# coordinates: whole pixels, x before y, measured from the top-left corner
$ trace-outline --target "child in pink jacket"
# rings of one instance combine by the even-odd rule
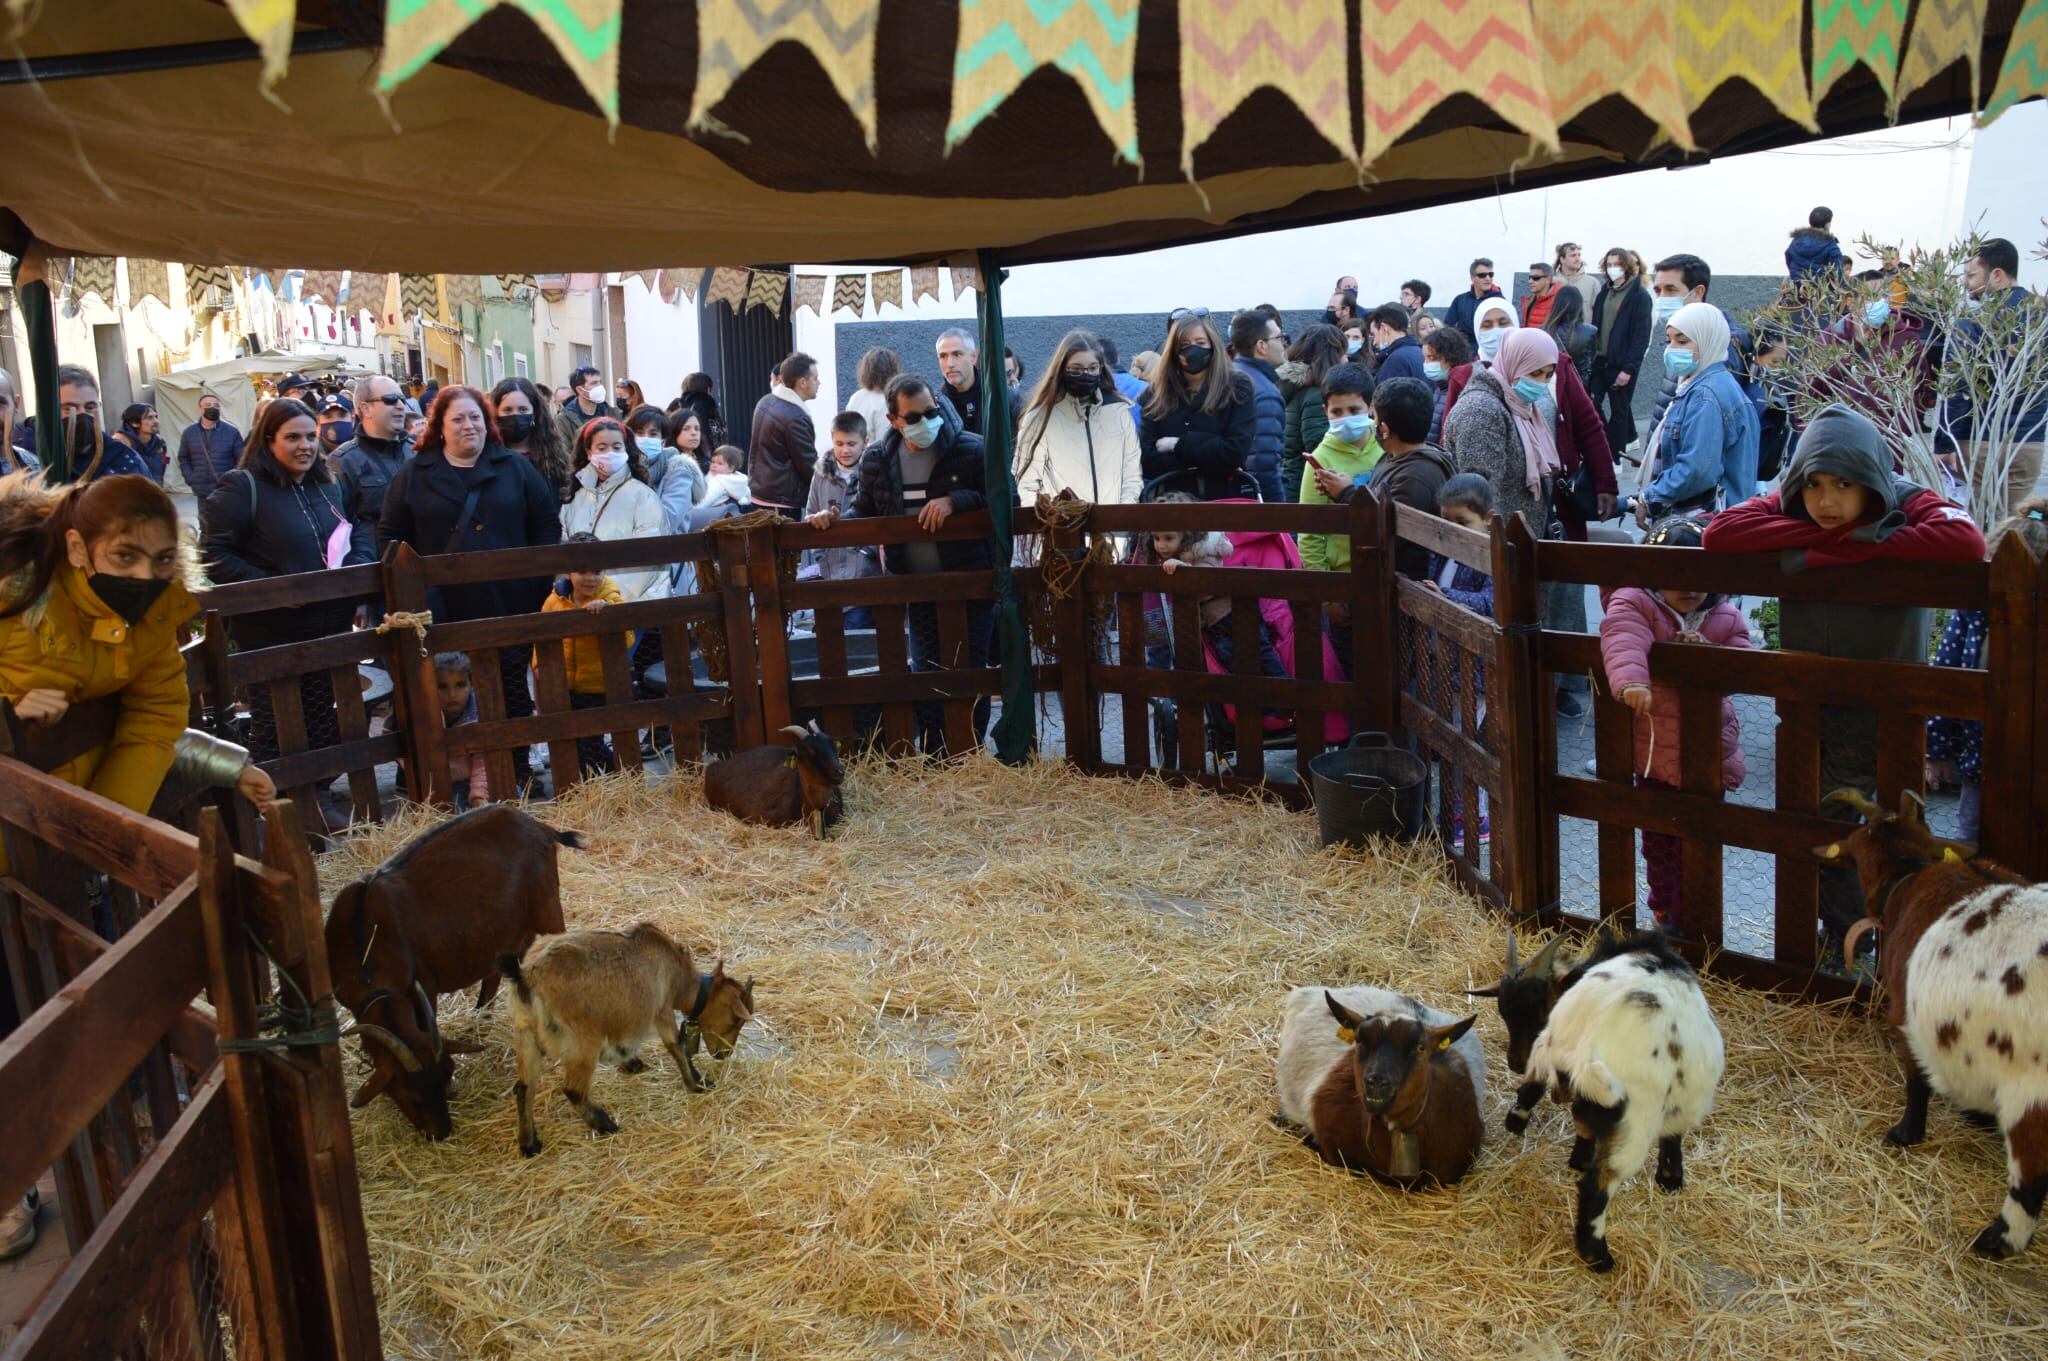
[[[1651,684],[1649,654],[1653,643],[1676,641],[1750,648],[1748,627],[1739,610],[1721,596],[1689,591],[1626,587],[1603,593],[1604,616],[1600,630],[1603,662],[1611,692],[1634,712],[1635,783],[1638,787],[1677,789],[1681,780],[1679,695],[1675,688]],[[1650,910],[1668,934],[1686,934],[1688,929],[1683,910],[1682,843],[1677,837],[1645,831],[1642,837]],[[1738,789],[1746,776],[1739,724],[1731,699],[1722,697],[1723,789]],[[1693,521],[1673,517],[1653,527],[1644,543],[1676,547],[1699,547],[1701,531]]]

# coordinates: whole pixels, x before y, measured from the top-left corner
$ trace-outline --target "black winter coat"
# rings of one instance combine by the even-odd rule
[[[944,424],[935,446],[939,453],[928,485],[928,500],[950,497],[954,514],[986,509],[983,439],[950,423]],[[885,438],[870,445],[863,455],[849,515],[859,517],[881,517],[905,514],[900,455],[903,435],[892,427]],[[942,570],[988,570],[993,562],[987,538],[937,543]],[[883,566],[890,575],[909,572],[901,545],[883,546]]]
[[[1611,323],[1605,350],[1595,356],[1596,363],[1604,365],[1602,372],[1609,375],[1627,372],[1633,382],[1649,345],[1653,306],[1650,295],[1637,281],[1630,280],[1619,290],[1610,282],[1602,285],[1595,300],[1592,315],[1596,331],[1607,308],[1618,306],[1620,310]]]
[[[307,477],[295,485],[281,486],[243,468],[226,473],[204,505],[202,554],[212,581],[223,584],[326,570],[326,542],[336,527],[346,522],[337,486]],[[304,640],[348,630],[357,601],[346,599],[232,617],[229,628],[238,647],[248,649]],[[342,566],[368,564],[375,557],[353,539]]]
[[[358,545],[374,560],[377,554],[377,532],[386,493],[399,468],[413,455],[410,441],[402,433],[397,440],[382,440],[362,434],[336,448],[337,481],[343,510],[351,522]]]
[[[1214,414],[1193,406],[1181,406],[1156,418],[1142,406],[1138,428],[1142,470],[1148,482],[1170,473],[1189,472],[1195,473],[1193,492],[1201,500],[1236,498],[1244,494],[1242,479],[1231,475],[1243,471],[1255,444],[1257,421],[1253,384],[1246,374],[1233,374],[1230,401]],[[1170,452],[1158,450],[1159,439],[1176,436],[1178,443]]]
[[[561,541],[560,505],[529,460],[494,443],[486,446],[473,469],[463,470],[448,463],[441,449],[420,451],[394,475],[387,490],[377,535],[380,554],[394,544],[403,542],[422,555],[550,545]],[[546,577],[435,588],[431,606],[437,621],[447,622],[538,611],[552,582]],[[482,480],[475,508],[467,523],[457,524],[457,517],[466,500],[473,476]]]

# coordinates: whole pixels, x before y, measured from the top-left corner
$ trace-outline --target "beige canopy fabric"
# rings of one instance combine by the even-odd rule
[[[159,375],[153,380],[156,405],[164,438],[174,450],[183,431],[198,420],[198,401],[203,392],[213,392],[220,400],[224,419],[246,434],[251,427],[257,395],[256,379],[274,379],[295,371],[311,377],[334,373],[354,376],[365,371],[337,353],[314,351],[285,354],[264,354],[173,370]],[[183,489],[183,481],[174,456],[166,476],[173,489]]]
[[[2005,0],[1884,6],[1868,32],[1828,33],[1860,10],[1819,0],[1687,0],[1683,5],[1446,7],[1420,0],[1373,0],[1363,32],[1340,0],[1305,0],[1286,22],[1356,52],[1351,74],[1319,58],[1300,73],[1235,26],[1246,7],[1199,0],[1166,3],[982,0],[970,10],[941,0],[828,0],[841,18],[882,22],[824,69],[804,22],[724,1],[604,0],[620,22],[608,62],[572,71],[554,44],[512,6],[408,5],[453,17],[446,50],[416,43],[385,109],[377,91],[383,6],[297,3],[297,22],[363,46],[292,55],[267,100],[255,60],[0,86],[8,155],[0,171],[0,245],[38,238],[54,252],[275,267],[469,273],[635,269],[689,265],[925,261],[987,246],[1013,261],[1056,259],[1382,212],[1685,159],[1680,136],[1704,154],[1746,150],[1976,107],[1993,92],[2035,93],[1998,75],[2045,21]],[[22,49],[31,60],[235,39],[241,32],[228,8],[202,0],[99,0],[28,7]],[[1093,48],[1120,71],[1056,70],[1057,42],[1072,23],[1101,27]],[[614,65],[616,126],[592,98]],[[1596,61],[1601,44],[1627,41],[1635,50]],[[1470,33],[1469,10],[1494,17]]]

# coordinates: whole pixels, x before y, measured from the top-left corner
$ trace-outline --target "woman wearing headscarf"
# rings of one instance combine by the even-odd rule
[[[1474,359],[1452,369],[1445,390],[1445,413],[1449,412],[1456,404],[1474,369],[1490,368],[1495,361],[1506,334],[1520,326],[1519,316],[1511,304],[1503,297],[1492,297],[1481,301],[1474,313],[1474,333],[1477,338]]]
[[[1736,505],[1755,496],[1760,437],[1757,410],[1727,364],[1730,334],[1726,316],[1713,304],[1697,302],[1681,307],[1666,324],[1665,372],[1677,380],[1677,390],[1662,419],[1651,432],[1639,473],[1634,509],[1638,522],[1645,526],[1668,515],[1692,513]]]
[[[1556,433],[1556,404],[1550,386],[1558,365],[1558,347],[1547,333],[1526,327],[1492,331],[1503,338],[1492,345],[1493,363],[1475,362],[1465,385],[1445,419],[1445,441],[1459,470],[1485,475],[1495,492],[1495,509],[1504,517],[1523,514],[1536,538],[1548,537],[1551,523],[1551,481],[1561,469]],[[1485,317],[1484,303],[1476,322]]]

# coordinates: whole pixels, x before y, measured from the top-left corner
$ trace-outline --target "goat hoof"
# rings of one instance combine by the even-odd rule
[[[592,1107],[588,1123],[597,1134],[607,1136],[618,1132],[619,1127],[607,1111],[602,1108]]]
[[[1910,1147],[1921,1143],[1925,1137],[1924,1127],[1915,1128],[1902,1121],[1886,1131],[1885,1140],[1892,1145],[1899,1147]]]
[[[529,1159],[542,1152],[543,1144],[537,1137],[530,1140],[522,1139],[519,1143],[519,1150],[522,1156]]]
[[[1612,1271],[1615,1265],[1615,1260],[1603,1240],[1585,1238],[1576,1244],[1577,1255],[1588,1268],[1598,1274],[1605,1274]]]
[[[2013,1256],[2015,1252],[2009,1241],[2006,1223],[2002,1216],[1979,1234],[1971,1246],[1974,1253],[1993,1260],[2000,1260]]]
[[[620,1066],[619,1072],[630,1074],[640,1074],[647,1070],[648,1065],[643,1058],[636,1056]]]
[[[1982,1111],[1965,1109],[1959,1112],[1962,1119],[1971,1126],[1978,1129],[1999,1129],[1999,1121],[1995,1114]]]
[[[1529,1124],[1530,1118],[1526,1113],[1519,1111],[1512,1111],[1505,1117],[1504,1128],[1509,1135],[1520,1136],[1524,1134]]]
[[[1655,1177],[1655,1183],[1659,1189],[1667,1193],[1675,1194],[1683,1190],[1684,1182],[1682,1175],[1668,1175],[1662,1172],[1658,1172]]]

